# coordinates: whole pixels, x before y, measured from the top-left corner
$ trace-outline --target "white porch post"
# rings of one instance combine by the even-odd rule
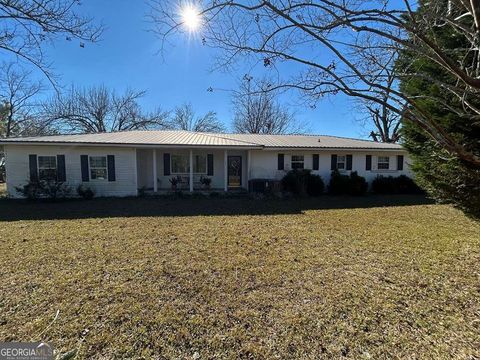
[[[155,193],[158,191],[158,184],[157,167],[157,150],[155,149],[153,149],[153,189]]]
[[[189,157],[189,178],[190,192],[193,192],[193,152],[194,151],[190,150]]]
[[[224,191],[227,192],[228,190],[228,152],[226,149],[224,152]]]
[[[251,174],[251,150],[248,150],[247,155],[247,187],[248,185],[248,181],[250,180]]]

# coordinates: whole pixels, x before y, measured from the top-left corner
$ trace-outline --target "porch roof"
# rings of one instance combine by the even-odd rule
[[[264,148],[277,149],[299,148],[308,149],[344,149],[395,150],[399,151],[403,150],[402,145],[381,143],[365,140],[323,135],[273,135],[251,134],[234,134],[204,133],[184,131],[138,131],[86,134],[45,136],[41,137],[29,137],[0,139],[0,144],[36,144],[93,145],[163,147],[207,147],[260,149]]]

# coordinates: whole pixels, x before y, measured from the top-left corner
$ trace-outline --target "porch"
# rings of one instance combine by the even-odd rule
[[[250,151],[241,149],[218,149],[166,148],[144,149],[138,148],[136,151],[137,189],[149,193],[159,193],[171,191],[187,191],[191,192],[202,191],[225,191],[247,189],[250,176]]]

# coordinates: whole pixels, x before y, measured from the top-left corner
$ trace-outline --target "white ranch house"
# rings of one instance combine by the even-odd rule
[[[4,146],[6,156],[7,190],[10,197],[20,197],[14,187],[22,186],[30,180],[54,178],[75,187],[81,183],[94,190],[97,196],[135,196],[142,190],[153,192],[164,192],[171,189],[170,178],[179,177],[179,189],[192,192],[201,189],[200,177],[211,177],[211,190],[229,191],[235,189],[248,189],[249,179],[264,179],[279,180],[291,169],[310,169],[328,184],[331,171],[337,169],[348,174],[352,171],[356,171],[370,182],[378,175],[411,175],[407,153],[400,145],[380,143],[370,141],[330,136],[304,135],[272,135],[199,133],[184,131],[127,131],[123,132],[77,135],[66,135],[1,139],[0,144]]]

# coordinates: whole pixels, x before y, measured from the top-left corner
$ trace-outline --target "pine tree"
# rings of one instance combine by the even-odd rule
[[[417,182],[436,199],[441,202],[450,202],[468,214],[480,219],[480,169],[471,166],[463,162],[446,151],[417,125],[411,122],[403,121],[402,136],[404,145],[411,154]],[[467,147],[473,153],[480,154],[480,118],[478,114],[466,112],[460,98],[444,87],[440,87],[434,80],[439,79],[453,85],[458,84],[457,80],[437,64],[428,59],[403,50],[396,65],[401,79],[400,90],[415,100],[422,110],[430,114],[451,135]],[[478,50],[471,50],[462,37],[457,35],[454,29],[447,24],[439,22],[439,26],[432,27],[436,39],[442,47],[448,49],[459,58],[471,57],[472,63],[479,60],[473,57],[479,56]],[[416,12],[419,17],[428,18],[429,4],[425,1],[421,1]],[[471,103],[480,105],[480,95],[466,99]],[[472,20],[466,17],[464,22],[467,27]],[[445,0],[446,7],[449,1]]]

